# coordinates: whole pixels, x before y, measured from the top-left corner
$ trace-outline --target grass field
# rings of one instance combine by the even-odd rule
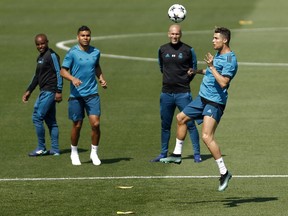
[[[195,48],[199,62],[199,68],[204,67],[202,60],[207,52],[213,52],[211,43],[214,26],[225,26],[232,30],[231,48],[236,52],[239,63],[239,70],[229,89],[230,98],[222,120],[217,130],[216,139],[220,144],[226,164],[233,176],[228,189],[222,193],[218,193],[218,167],[201,141],[202,164],[194,164],[190,139],[185,142],[182,165],[152,163],[148,161],[159,154],[160,144],[159,94],[161,89],[161,77],[156,59],[158,47],[167,41],[167,30],[171,23],[167,17],[167,9],[176,1],[130,0],[114,0],[80,1],[72,0],[36,1],[30,0],[20,1],[0,0],[0,45],[1,53],[0,118],[0,160],[0,215],[67,215],[104,216],[117,215],[117,211],[131,211],[138,215],[150,216],[231,215],[288,215],[288,191],[287,123],[288,61],[287,57],[288,17],[287,12],[288,2],[284,0],[245,0],[241,1],[221,0],[217,1],[205,0],[179,0],[186,8],[188,12],[187,18],[181,25],[183,29],[183,41],[190,44]],[[61,157],[52,157],[28,158],[27,153],[36,147],[36,139],[31,117],[34,103],[39,91],[35,90],[28,104],[22,104],[21,98],[33,75],[38,54],[33,39],[37,33],[43,32],[48,35],[51,47],[63,58],[66,51],[55,46],[57,42],[76,39],[76,29],[84,24],[92,28],[93,44],[100,49],[103,55],[101,65],[109,86],[107,90],[100,89],[102,108],[101,125],[102,135],[99,153],[102,163],[100,167],[93,166],[89,160],[90,146],[90,134],[87,118],[83,127],[79,144],[82,166],[77,167],[70,165],[70,135],[71,123],[67,117],[67,101],[70,83],[64,81],[64,101],[57,105],[57,116],[60,132]],[[194,98],[198,92],[202,76],[197,76],[191,85]],[[169,150],[173,152],[176,126],[175,121]],[[244,25],[239,24],[240,20],[249,21]],[[132,188],[122,189],[118,186],[131,186]],[[119,56],[127,56],[131,59],[120,59]],[[117,56],[112,59],[108,54]],[[71,47],[74,43],[66,44]]]

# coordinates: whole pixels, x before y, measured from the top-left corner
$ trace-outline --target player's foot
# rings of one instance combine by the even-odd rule
[[[33,157],[47,155],[48,153],[49,152],[45,150],[47,149],[43,150],[35,149],[35,150],[29,153],[28,156]]]
[[[49,155],[58,156],[60,155],[60,151],[53,150],[49,150],[48,153]]]
[[[91,159],[93,164],[97,166],[98,166],[102,163],[101,162],[98,156],[95,152],[93,154],[91,151],[90,158]]]
[[[181,155],[172,154],[166,158],[164,158],[160,159],[160,162],[167,163],[172,163],[181,164],[182,160]]]
[[[198,163],[202,162],[202,158],[201,158],[200,154],[195,154],[194,157],[194,162],[196,163]]]
[[[160,159],[168,157],[165,155],[159,154],[161,155],[159,155],[155,158],[149,161],[152,162],[160,162]]]
[[[80,162],[79,155],[77,154],[71,154],[70,156],[72,164],[73,165],[77,165],[75,166],[81,165],[81,160]]]
[[[232,174],[228,171],[223,175],[221,175],[220,179],[219,177],[220,184],[218,190],[218,191],[222,192],[223,191],[228,187],[228,183],[231,178],[232,178]]]

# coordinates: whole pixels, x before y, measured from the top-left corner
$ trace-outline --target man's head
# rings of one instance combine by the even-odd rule
[[[229,47],[230,40],[231,36],[231,33],[229,29],[222,27],[216,27],[214,31],[213,41],[214,49],[217,50],[222,50],[224,46]]]
[[[41,33],[42,34],[37,34],[35,37],[35,44],[37,49],[40,53],[44,53],[48,48],[48,42],[49,42],[46,35]]]
[[[170,40],[171,43],[174,44],[178,44],[176,43],[180,42],[181,36],[182,38],[182,33],[180,25],[174,24],[170,26],[168,32],[168,36]]]
[[[84,48],[88,46],[89,46],[91,39],[91,31],[89,27],[85,26],[82,26],[78,29],[77,34],[77,39],[81,47]]]

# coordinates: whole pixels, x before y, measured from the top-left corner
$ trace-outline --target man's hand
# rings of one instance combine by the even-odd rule
[[[191,76],[196,74],[196,71],[191,68],[189,68],[189,70],[187,72],[188,76]]]
[[[29,91],[26,91],[22,97],[23,104],[24,103],[28,103],[29,98],[31,94]]]
[[[105,89],[107,88],[107,82],[103,79],[99,79],[99,82],[101,86]]]
[[[62,93],[56,93],[55,96],[55,100],[58,104],[59,103],[62,101]]]
[[[205,56],[204,60],[207,64],[209,67],[213,66],[213,63],[214,57],[211,53],[207,53]]]
[[[77,78],[73,77],[72,82],[72,83],[76,88],[80,86],[82,83],[82,81]]]

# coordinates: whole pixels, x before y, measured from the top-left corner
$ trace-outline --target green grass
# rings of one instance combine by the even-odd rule
[[[93,44],[105,54],[132,56],[156,59],[158,46],[168,41],[167,34],[168,27],[171,23],[167,17],[167,10],[174,1],[130,0],[89,0],[82,2],[74,0],[49,1],[39,0],[12,1],[2,0],[0,4],[0,47],[1,51],[0,120],[1,135],[0,144],[0,215],[92,215],[103,216],[116,215],[116,211],[132,211],[139,215],[151,216],[174,215],[186,216],[197,215],[286,215],[288,211],[287,177],[265,177],[251,178],[252,175],[288,175],[287,164],[287,92],[288,70],[287,66],[267,65],[248,66],[241,62],[272,63],[287,63],[287,2],[283,0],[270,1],[266,0],[242,1],[220,0],[216,2],[209,0],[177,1],[186,6],[188,13],[187,19],[181,24],[184,32],[183,41],[194,46],[200,62],[208,51],[213,52],[211,44],[214,25],[222,25],[232,29],[231,47],[236,53],[240,63],[238,73],[229,90],[230,98],[222,120],[217,130],[216,138],[220,145],[227,166],[234,175],[228,189],[223,193],[218,193],[218,167],[201,141],[201,150],[204,161],[198,165],[193,162],[191,142],[187,138],[183,153],[184,160],[180,166],[148,162],[159,153],[160,143],[159,93],[161,89],[161,75],[156,61],[152,62],[102,58],[101,65],[109,86],[107,90],[100,89],[102,107],[101,126],[102,133],[99,154],[103,164],[97,168],[89,162],[90,138],[89,126],[86,118],[82,131],[79,145],[82,167],[72,167],[70,160],[70,135],[71,123],[67,117],[67,100],[69,92],[69,83],[65,81],[64,90],[64,101],[57,105],[57,115],[60,131],[60,141],[62,156],[56,157],[28,158],[27,153],[36,147],[36,138],[31,118],[33,106],[39,90],[34,91],[28,104],[22,104],[21,98],[34,73],[37,54],[33,39],[36,34],[42,32],[47,34],[52,48],[63,58],[66,52],[56,47],[57,42],[76,38],[76,30],[82,23],[92,28],[92,36],[96,37],[114,35],[132,35],[131,37],[105,40],[94,40]],[[202,76],[197,76],[191,85],[194,98],[198,92]],[[170,147],[171,152],[174,146],[176,123],[174,122]],[[238,20],[253,20],[253,25],[241,26]],[[177,176],[201,176],[204,178],[177,178]],[[134,187],[130,189],[118,189],[121,185]],[[134,178],[154,176],[159,178]],[[162,176],[171,176],[171,178],[160,178]],[[137,37],[133,34],[143,34]]]

